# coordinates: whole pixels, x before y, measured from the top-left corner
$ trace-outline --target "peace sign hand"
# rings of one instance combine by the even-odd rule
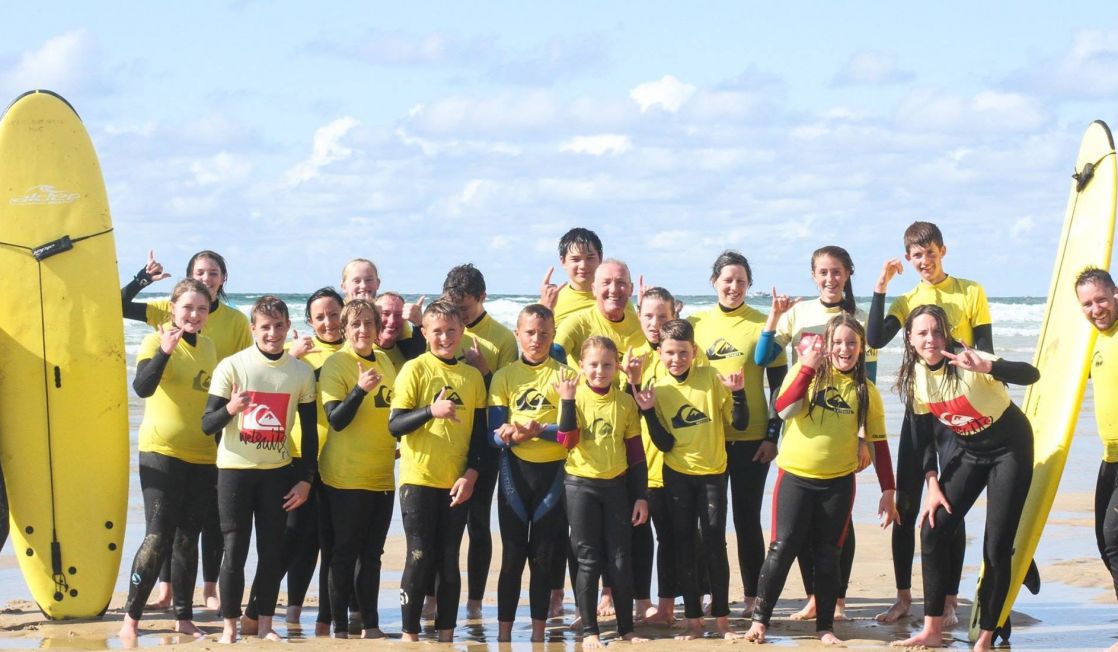
[[[357,363],[358,374],[357,385],[367,393],[371,392],[381,382],[382,377],[375,367],[371,367],[366,370],[361,362]]]
[[[949,360],[949,363],[959,368],[974,372],[988,374],[992,369],[992,362],[981,356],[974,350],[963,344],[964,350],[958,354],[954,354],[946,350],[942,351],[943,356]]]
[[[159,324],[157,328],[160,338],[160,348],[166,355],[171,355],[178,343],[182,339],[183,332],[181,328],[171,324],[168,328],[164,328],[163,324]]]

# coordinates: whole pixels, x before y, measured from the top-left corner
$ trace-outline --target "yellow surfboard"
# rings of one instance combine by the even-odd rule
[[[114,239],[102,174],[91,141],[78,115],[64,99],[48,91],[33,91],[16,98],[0,120],[0,269],[4,270],[0,296],[0,453],[9,499],[12,544],[28,587],[43,613],[51,619],[96,617],[105,612],[119,571],[127,506],[129,443],[122,317]]]
[[[1056,256],[1047,303],[1033,362],[1040,372],[1040,380],[1027,388],[1022,408],[1032,424],[1035,448],[1033,480],[1016,535],[1011,577],[1007,599],[998,620],[999,628],[1004,627],[1036,549],[1056,494],[1071,442],[1088,377],[1096,330],[1083,316],[1075,294],[1074,284],[1077,274],[1089,265],[1108,270],[1114,231],[1118,170],[1116,166],[1114,141],[1106,124],[1098,120],[1089,126],[1083,138],[1076,162],[1062,234]],[[976,640],[979,634],[978,622],[983,606],[976,595],[970,621],[970,640]]]

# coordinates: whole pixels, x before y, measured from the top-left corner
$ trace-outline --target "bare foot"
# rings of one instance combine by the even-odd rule
[[[817,636],[823,645],[828,645],[841,646],[844,642],[836,636],[830,631],[817,632]]]
[[[993,630],[980,630],[980,634],[973,647],[974,652],[987,652],[993,648]]]
[[[647,642],[650,640],[647,638],[641,637],[634,633],[633,631],[622,636],[621,638],[626,641],[634,644]]]
[[[127,615],[125,615],[121,628],[118,633],[118,638],[122,640],[127,646],[133,646],[138,638],[139,628],[139,621]]]
[[[425,596],[424,603],[421,612],[421,618],[427,620],[431,620],[435,619],[437,612],[437,603],[434,596]]]
[[[366,639],[382,639],[388,636],[378,627],[373,627],[371,628],[365,628],[362,632],[361,638]]]
[[[604,647],[598,635],[587,635],[583,637],[582,646],[585,649],[600,649]]]
[[[482,601],[478,600],[468,599],[466,604],[467,614],[467,620],[481,620],[483,616],[482,613]]]
[[[937,617],[925,616],[923,629],[916,635],[902,641],[894,641],[891,645],[895,647],[921,647],[930,648],[943,646],[943,617]]]
[[[656,607],[651,607],[645,611],[643,622],[646,624],[655,624],[670,627],[675,623],[674,608],[672,601],[668,598],[666,607],[663,599]]]
[[[744,603],[744,607],[741,613],[741,618],[752,618],[756,604],[757,596],[746,596],[743,601]]]
[[[497,640],[499,643],[504,642],[511,642],[513,623],[512,621],[498,621],[498,633]],[[533,621],[533,626],[534,628],[535,621]]]
[[[725,640],[734,640],[742,637],[737,633],[733,632],[730,625],[728,616],[716,617],[716,628],[720,636]]]
[[[603,617],[615,615],[615,610],[612,598],[612,591],[609,587],[603,589],[601,598],[597,606],[597,614]]]
[[[703,622],[703,618],[689,618],[684,619],[685,629],[681,634],[675,636],[675,640],[691,640],[700,639],[704,636]]]
[[[419,635],[416,633],[401,632],[401,642],[419,642]]]
[[[259,631],[259,621],[243,615],[240,620],[241,630],[241,634],[244,636],[256,635]]]
[[[257,638],[274,642],[279,642],[283,640],[283,639],[278,633],[270,629],[266,632],[262,632],[257,635]]]
[[[640,600],[635,600],[634,607],[635,616],[634,621],[639,624],[644,624],[649,613],[655,613],[655,612],[650,599],[638,599]]]
[[[876,615],[874,620],[884,623],[893,623],[908,615],[911,604],[911,591],[903,590],[905,591],[899,591],[895,602],[885,611]]]
[[[559,618],[564,615],[564,607],[563,602],[564,592],[561,590],[553,590],[550,595],[550,601],[547,615],[548,619]]]
[[[315,637],[327,637],[331,635],[331,625],[327,623],[316,622],[315,627]]]
[[[570,630],[577,632],[581,631],[582,627],[582,620],[581,616],[576,616],[569,626]]]
[[[273,630],[273,616],[261,616],[258,620],[257,636],[259,639],[273,641],[280,641],[283,639]],[[244,628],[242,624],[242,630],[244,633]]]
[[[443,643],[449,643],[453,641],[453,637],[454,629],[447,629],[437,630],[438,634],[438,642]]]
[[[767,626],[755,621],[751,625],[750,631],[749,629],[742,638],[747,641],[760,644],[766,642]]]
[[[225,618],[223,621],[223,630],[218,642],[222,644],[233,644],[238,640],[237,627],[237,618]]]
[[[203,598],[206,608],[215,611],[219,610],[220,606],[220,600],[218,596],[218,591],[217,582],[203,582]]]
[[[296,624],[300,622],[302,607],[301,605],[288,605],[285,611],[285,622],[292,624]]]
[[[534,643],[539,643],[544,642],[546,633],[546,620],[540,620],[532,619],[532,632],[530,641]],[[509,635],[511,639],[511,623],[509,623]]]
[[[180,633],[189,635],[195,638],[202,638],[205,634],[201,629],[196,626],[192,620],[177,620],[174,626],[175,631]]]
[[[957,612],[958,596],[947,596],[945,600],[943,619],[943,626],[945,630],[955,627],[959,622]]]
[[[798,621],[814,620],[817,614],[816,609],[815,595],[809,595],[807,602],[803,608],[796,612],[790,615],[790,619]]]
[[[833,622],[840,622],[850,620],[845,611],[845,599],[839,598],[836,602],[833,618]]]

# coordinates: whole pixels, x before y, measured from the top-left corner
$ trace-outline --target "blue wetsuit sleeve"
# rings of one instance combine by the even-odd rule
[[[764,367],[776,359],[780,352],[780,348],[775,341],[775,331],[762,331],[759,339],[755,348],[754,361],[757,366]]]
[[[506,448],[510,446],[504,442],[497,433],[497,429],[501,426],[509,422],[509,411],[507,406],[489,406],[487,410],[488,429],[491,434],[490,444],[495,447],[500,448]]]
[[[548,441],[557,442],[558,432],[559,434],[559,428],[558,424],[547,424],[540,433],[537,438]]]
[[[553,343],[550,348],[549,355],[554,359],[566,365],[568,358],[565,350],[557,344]]]

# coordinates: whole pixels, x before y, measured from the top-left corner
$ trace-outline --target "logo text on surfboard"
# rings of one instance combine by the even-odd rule
[[[55,205],[72,203],[80,198],[80,193],[66,191],[57,189],[51,185],[39,185],[29,188],[23,195],[10,198],[10,205]]]

